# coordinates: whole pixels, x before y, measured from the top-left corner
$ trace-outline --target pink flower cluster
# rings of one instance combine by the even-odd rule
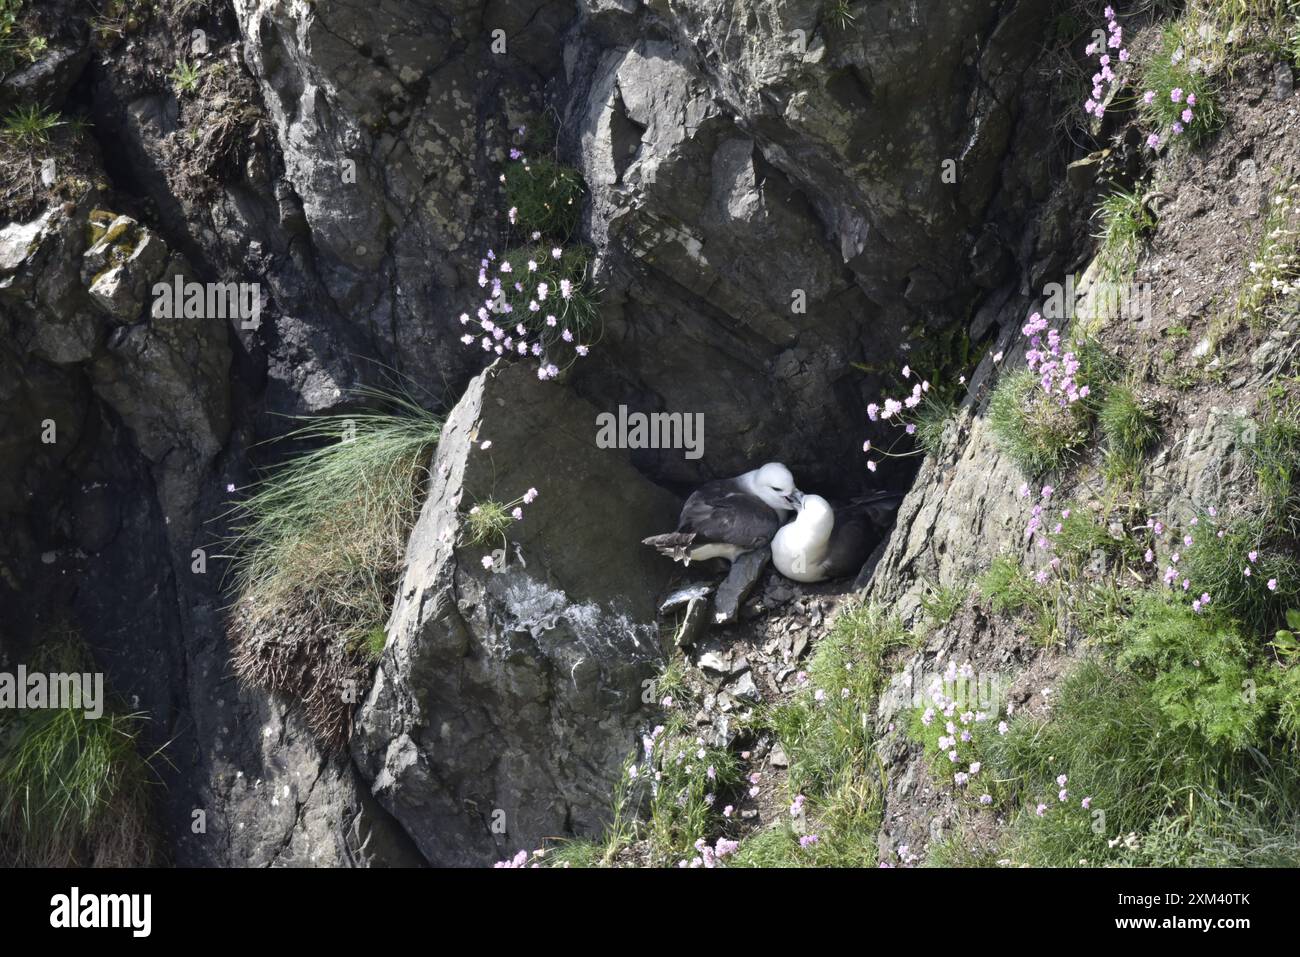
[[[957,714],[958,702],[944,694],[945,683],[954,683],[958,677],[974,678],[974,670],[968,662],[959,667],[950,661],[944,676],[935,679],[928,690],[932,706],[926,708],[921,717],[922,724],[929,728],[941,714],[944,719],[943,733],[937,740],[938,747],[953,765],[966,764],[966,768],[954,771],[954,783],[959,787],[966,787],[983,769],[979,760],[970,760],[970,754],[963,758],[961,745],[969,745],[973,740],[972,726],[988,720],[988,714],[982,711],[967,710]]]
[[[1170,129],[1173,135],[1180,135],[1194,120],[1196,115],[1193,108],[1197,105],[1197,99],[1195,94],[1189,92],[1185,94],[1182,88],[1176,87],[1169,92],[1170,102],[1185,105],[1178,118],[1171,124]],[[1153,150],[1159,148],[1162,142],[1160,135],[1154,132],[1148,135],[1146,142],[1148,147]],[[1146,90],[1143,95],[1143,103],[1149,105],[1155,101],[1158,95],[1155,90]]]
[[[494,863],[494,868],[501,869],[506,869],[523,868],[528,866],[529,853],[525,850],[520,850],[513,858],[506,860]],[[537,869],[540,865],[535,862],[530,866]]]
[[[710,847],[703,839],[697,840],[694,846],[699,855],[688,862],[684,860],[678,862],[678,868],[715,868],[719,861],[735,852],[739,846],[739,841],[723,838],[719,838],[714,846]]]
[[[1053,537],[1060,534],[1063,528],[1063,522],[1070,517],[1071,510],[1068,506],[1059,512],[1059,519],[1048,524],[1048,505],[1055,491],[1052,485],[1043,485],[1039,493],[1038,499],[1032,507],[1029,520],[1026,525],[1024,538],[1033,539],[1036,547],[1043,550],[1051,550],[1054,546]],[[1061,564],[1061,559],[1054,556],[1045,568],[1040,569],[1035,576],[1035,581],[1039,584],[1045,584]],[[1032,495],[1028,483],[1023,483],[1019,490],[1019,497],[1026,499]]]
[[[907,435],[914,435],[916,431],[916,424],[905,420],[904,413],[918,407],[931,388],[930,382],[916,375],[910,394],[901,399],[886,397],[879,402],[868,403],[866,412],[869,420],[873,422],[884,421],[903,429]],[[915,374],[908,365],[904,365],[901,371],[904,380],[912,379]],[[867,465],[869,471],[876,471],[878,464],[876,460],[869,459]],[[869,440],[864,443],[863,452],[870,454],[872,450],[872,444]]]
[[[1104,101],[1106,91],[1103,84],[1112,87],[1119,81],[1114,68],[1120,63],[1126,63],[1129,59],[1129,52],[1123,45],[1123,32],[1115,17],[1115,10],[1108,5],[1102,13],[1107,20],[1108,35],[1104,44],[1098,40],[1091,42],[1085,50],[1087,57],[1097,57],[1099,69],[1092,77],[1092,86],[1091,95],[1084,103],[1084,111],[1092,117],[1103,118],[1105,111]]]
[[[472,316],[467,311],[459,316],[459,323],[467,329],[459,338],[465,346],[477,346],[485,352],[499,356],[531,357],[538,360],[538,379],[554,379],[561,370],[550,358],[562,344],[579,357],[587,356],[590,347],[578,341],[577,333],[564,321],[577,290],[572,277],[561,275],[563,251],[558,245],[548,249],[538,246],[530,251],[500,256],[491,248],[480,261],[476,284],[486,293]],[[505,216],[512,227],[517,224],[517,208],[511,207]],[[527,161],[518,149],[511,149],[511,158],[527,165]],[[527,237],[532,244],[539,244],[543,236],[535,230]],[[507,232],[507,249],[512,237]],[[506,183],[505,173],[499,178]],[[520,136],[527,130],[521,126]]]
[[[1056,784],[1058,788],[1057,801],[1063,804],[1069,801],[1068,778],[1067,774],[1060,774],[1056,779]],[[1041,801],[1035,805],[1035,815],[1040,818],[1044,817],[1049,809],[1049,804]],[[1080,807],[1085,810],[1089,810],[1093,799],[1089,796],[1083,798],[1080,802]]]
[[[1079,384],[1075,378],[1081,365],[1073,351],[1062,351],[1062,339],[1057,329],[1048,329],[1048,322],[1038,313],[1034,313],[1022,329],[1023,334],[1030,338],[1030,348],[1026,354],[1029,369],[1039,374],[1043,390],[1049,395],[1057,397],[1061,407],[1066,406],[1088,396],[1090,391],[1088,386]],[[1045,331],[1046,339],[1039,335]]]

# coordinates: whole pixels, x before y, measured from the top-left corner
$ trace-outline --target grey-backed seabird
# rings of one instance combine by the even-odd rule
[[[795,581],[813,583],[857,573],[866,561],[903,497],[897,493],[879,492],[853,500],[847,505],[835,508],[822,496],[797,494],[794,498],[797,512],[795,519],[778,530],[771,543],[773,563],[781,574]]]
[[[653,546],[666,556],[685,563],[723,557],[732,562],[741,554],[768,544],[794,507],[794,497],[798,494],[791,472],[781,463],[769,463],[734,478],[710,481],[692,493],[683,506],[676,531],[647,538],[642,543]]]

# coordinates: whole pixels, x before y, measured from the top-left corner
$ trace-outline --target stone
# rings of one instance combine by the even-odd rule
[[[595,409],[559,385],[542,382],[524,365],[496,364],[475,379],[447,419],[432,467],[428,496],[407,548],[407,564],[387,630],[389,639],[372,688],[359,713],[351,753],[377,799],[402,825],[428,861],[440,864],[486,864],[563,833],[596,837],[610,817],[609,794],[642,724],[649,720],[643,690],[662,665],[654,603],[673,566],[639,542],[673,521],[677,500],[633,471],[622,451],[596,448]],[[480,560],[498,544],[474,547],[458,543],[464,515],[475,501],[515,499],[532,486],[541,493],[507,533],[526,558],[485,569]],[[505,823],[504,834],[490,826],[495,818]]]
[[[770,560],[770,548],[766,547],[741,554],[732,564],[727,577],[718,588],[714,598],[714,623],[721,625],[733,623],[739,618],[742,604],[753,590]]]

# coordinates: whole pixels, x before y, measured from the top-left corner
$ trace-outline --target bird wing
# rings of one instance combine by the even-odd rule
[[[763,502],[744,492],[729,488],[723,483],[708,483],[689,496],[682,510],[677,532],[696,533],[695,545],[711,543],[732,545],[747,550],[760,547],[770,542],[780,525],[778,514]]]

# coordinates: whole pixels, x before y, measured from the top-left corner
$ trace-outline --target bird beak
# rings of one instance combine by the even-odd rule
[[[792,507],[797,509],[803,506],[804,494],[797,489],[795,489],[786,499]]]

